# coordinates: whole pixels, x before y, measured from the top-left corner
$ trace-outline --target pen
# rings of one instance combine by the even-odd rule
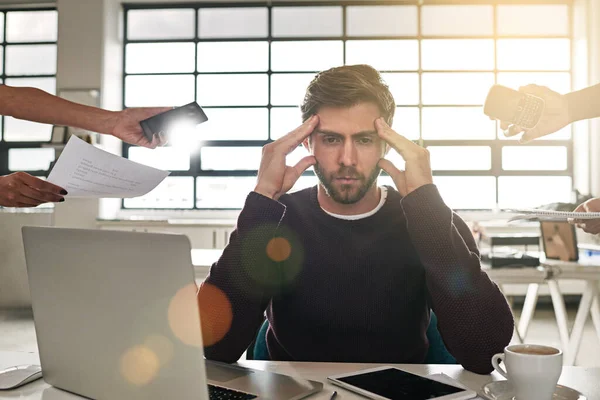
[[[334,391],[331,396],[330,399],[331,400],[335,399],[337,395],[337,391]]]

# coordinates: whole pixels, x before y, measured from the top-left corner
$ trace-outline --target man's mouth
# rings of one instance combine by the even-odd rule
[[[358,178],[349,176],[341,176],[343,177],[338,177],[335,179],[339,182],[343,184],[351,184],[359,180]]]

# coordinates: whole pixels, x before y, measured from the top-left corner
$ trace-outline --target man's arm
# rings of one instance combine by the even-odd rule
[[[600,84],[591,86],[581,90],[572,92],[565,95],[567,100],[570,120],[570,122],[575,122],[581,120],[600,117]]]
[[[460,217],[445,205],[436,187],[432,184],[421,187],[402,199],[402,205],[407,222],[408,231],[426,272],[427,287],[432,308],[438,317],[438,326],[443,339],[450,352],[467,370],[482,374],[489,373],[493,370],[490,360],[493,354],[503,351],[504,347],[509,344],[513,333],[514,323],[511,311],[503,295],[498,288],[481,269],[479,253],[469,228]]]
[[[277,286],[279,275],[276,269],[278,265],[268,258],[267,247],[270,241],[275,235],[280,222],[285,212],[285,205],[252,191],[248,197],[245,205],[239,217],[236,229],[232,233],[228,244],[218,262],[213,265],[207,278],[200,287],[198,295],[206,357],[213,360],[228,362],[236,362],[254,338],[264,318],[264,313]]]
[[[151,143],[146,139],[138,122],[142,120],[172,108],[165,107],[145,108],[132,108],[115,112],[74,103],[35,88],[25,87],[15,87],[0,85],[0,114],[20,119],[56,125],[70,126],[104,134],[112,135],[130,144],[153,148],[162,143],[163,138],[155,138]]]

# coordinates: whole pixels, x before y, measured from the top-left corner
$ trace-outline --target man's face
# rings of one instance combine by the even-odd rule
[[[377,105],[370,103],[361,103],[347,108],[324,107],[319,110],[319,124],[305,144],[318,161],[314,168],[317,177],[329,196],[338,203],[347,204],[353,204],[361,200],[373,185],[380,173],[380,169],[377,165],[378,161],[385,155],[386,147],[385,143],[378,137],[374,122],[381,115]]]

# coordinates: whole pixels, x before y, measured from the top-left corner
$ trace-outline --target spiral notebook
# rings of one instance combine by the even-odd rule
[[[506,212],[518,214],[509,219],[509,221],[524,220],[553,221],[561,221],[565,222],[573,220],[600,219],[600,212],[572,212],[535,209],[518,209],[516,210],[506,210]]]

